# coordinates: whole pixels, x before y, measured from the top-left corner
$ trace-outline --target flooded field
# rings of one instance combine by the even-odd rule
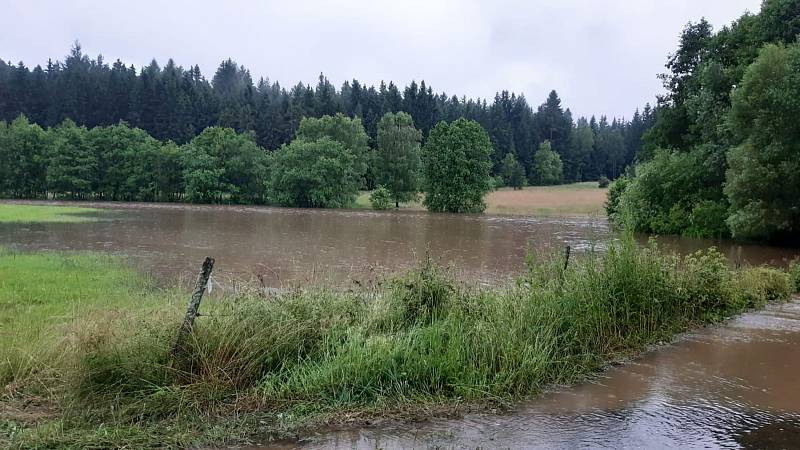
[[[477,414],[454,420],[434,420],[416,424],[384,424],[379,427],[313,434],[293,443],[285,443],[285,448],[356,448],[361,449],[448,448],[463,449],[486,448],[533,448],[550,449],[573,448],[787,448],[797,448],[800,443],[800,390],[797,385],[797,375],[800,371],[800,300],[748,314],[722,327],[707,329],[683,336],[675,345],[659,349],[634,362],[610,369],[592,382],[548,394],[519,406],[507,414]]]
[[[465,279],[486,283],[507,279],[520,271],[527,249],[542,253],[560,251],[569,244],[576,253],[598,247],[613,236],[605,218],[544,218],[512,216],[432,214],[418,211],[379,212],[351,210],[321,210],[226,206],[196,206],[165,204],[126,204],[80,203],[77,205],[103,208],[98,221],[82,223],[0,224],[0,245],[22,250],[92,250],[122,254],[131,258],[146,271],[161,278],[192,277],[205,256],[214,256],[218,262],[215,271],[220,282],[228,278],[262,281],[268,287],[279,287],[308,283],[349,284],[353,279],[365,284],[381,275],[401,271],[415,264],[428,250],[438,262],[451,266]],[[740,258],[752,264],[783,264],[800,253],[795,250],[761,246],[736,246],[728,242],[679,238],[666,238],[661,241],[668,247],[683,253],[716,245],[732,259]]]
[[[590,383],[551,392],[503,414],[473,414],[457,419],[438,419],[415,424],[391,423],[369,428],[320,430],[297,441],[280,444],[290,448],[676,448],[791,448],[800,441],[800,392],[795,381],[800,370],[800,300],[748,314],[725,326],[702,330],[682,337],[676,344],[658,349],[631,363],[612,368]],[[92,250],[128,256],[144,270],[166,280],[194,275],[203,256],[215,256],[217,282],[223,284],[229,279],[257,279],[271,287],[313,283],[351,284],[355,280],[362,284],[411,266],[428,251],[441,263],[453,266],[464,279],[489,284],[503,282],[521,270],[527,249],[540,253],[560,251],[568,244],[578,253],[598,249],[615,236],[605,219],[433,214],[416,211],[386,212],[150,204],[80,204],[101,208],[96,221],[81,223],[0,224],[0,245],[24,251],[47,250]],[[799,250],[696,239],[664,238],[659,241],[670,250],[685,253],[715,245],[732,260],[748,264],[784,265],[799,254]]]

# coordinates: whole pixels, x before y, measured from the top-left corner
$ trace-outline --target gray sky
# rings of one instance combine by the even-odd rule
[[[520,1],[458,0],[210,1],[203,0],[67,1],[3,0],[0,15],[0,59],[25,62],[30,67],[46,62],[47,58],[62,59],[76,38],[91,57],[102,53],[109,63],[118,58],[138,68],[155,58],[163,65],[170,56],[185,67],[198,63],[209,80],[220,61],[229,56],[249,69],[255,81],[262,75],[287,87],[301,81],[314,83],[321,71],[338,87],[344,80],[355,78],[372,85],[390,79],[401,87],[413,79],[424,79],[436,92],[490,98],[500,89],[522,92],[533,106],[540,104],[551,89],[556,89],[574,115],[630,116],[634,109],[653,99],[662,88],[656,74],[662,72],[667,55],[675,49],[683,24],[704,16],[718,29],[748,10],[757,13],[761,0],[542,0]]]

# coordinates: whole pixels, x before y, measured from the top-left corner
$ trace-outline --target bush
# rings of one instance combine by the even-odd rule
[[[505,187],[505,182],[502,176],[498,175],[491,178],[492,186],[492,190],[497,190],[501,188]]]
[[[370,201],[373,209],[378,210],[389,210],[392,206],[392,196],[390,191],[386,187],[379,185],[370,195]]]
[[[796,259],[789,263],[788,272],[794,286],[794,293],[800,293],[800,259]]]
[[[753,308],[760,307],[770,301],[788,298],[793,290],[792,281],[788,273],[773,268],[761,267],[754,267],[741,270],[734,279],[732,284],[733,294],[735,299],[738,304],[745,308]]]
[[[601,188],[606,188],[609,186],[610,182],[610,180],[605,176],[601,176],[599,180],[598,181],[598,187]]]
[[[622,222],[620,215],[620,200],[628,185],[630,179],[626,176],[621,176],[611,183],[608,191],[606,205],[605,205],[607,214],[609,218],[616,222]]]

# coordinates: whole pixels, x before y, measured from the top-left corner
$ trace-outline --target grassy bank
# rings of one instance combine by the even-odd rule
[[[655,247],[641,248],[628,239],[604,253],[573,258],[566,271],[559,257],[529,258],[527,273],[515,285],[482,290],[452,281],[446,272],[424,261],[418,269],[369,291],[337,292],[327,290],[297,291],[277,297],[262,297],[257,292],[206,302],[183,360],[172,361],[169,353],[184,305],[178,290],[156,290],[117,264],[107,264],[93,256],[2,254],[0,270],[16,266],[4,279],[2,307],[14,311],[5,327],[43,330],[0,350],[0,370],[5,388],[0,419],[0,445],[16,447],[191,445],[245,439],[249,434],[284,433],[324,423],[386,415],[426,414],[464,405],[496,404],[537,393],[550,384],[578,382],[613,361],[641,351],[689,327],[718,321],[769,301],[788,298],[794,284],[786,272],[761,267],[731,271],[719,253],[710,251],[683,258],[663,254]],[[54,271],[72,258],[79,258],[82,297],[66,297],[56,274],[34,284],[35,276]],[[18,354],[31,355],[26,370],[13,369]],[[57,305],[52,311],[25,309],[30,302]],[[107,270],[121,270],[115,281],[108,281]],[[52,326],[48,316],[69,312]],[[19,294],[39,290],[47,295]]]
[[[0,223],[8,222],[9,223],[62,222],[82,222],[95,220],[91,215],[99,211],[96,209],[79,207],[57,206],[33,205],[9,204],[0,204]]]
[[[484,199],[487,206],[485,213],[494,214],[527,215],[563,217],[588,216],[605,216],[605,203],[607,196],[607,188],[598,188],[597,182],[584,182],[565,185],[551,186],[532,186],[519,190],[504,188],[488,193]],[[360,192],[355,204],[355,208],[371,208],[370,191]],[[414,210],[426,210],[420,201],[401,204],[401,209]]]

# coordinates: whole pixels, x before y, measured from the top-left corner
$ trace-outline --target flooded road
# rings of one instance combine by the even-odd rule
[[[391,424],[373,428],[323,433],[304,437],[300,442],[285,444],[284,448],[350,448],[367,449],[446,448],[464,449],[487,448],[565,449],[580,448],[800,448],[800,300],[787,304],[770,306],[762,312],[749,313],[722,327],[706,329],[683,336],[676,344],[656,350],[633,362],[610,369],[593,382],[550,393],[521,405],[508,414],[473,414],[460,419],[435,420],[414,424]]]
[[[487,283],[509,278],[521,270],[527,249],[546,253],[557,251],[570,244],[577,253],[601,245],[613,236],[608,223],[604,218],[542,218],[511,216],[433,214],[415,211],[377,212],[366,210],[321,210],[255,207],[158,204],[83,203],[58,202],[103,208],[99,221],[84,223],[0,224],[0,245],[22,250],[92,250],[122,254],[130,257],[146,271],[163,278],[193,277],[204,256],[214,256],[218,262],[215,271],[220,282],[229,277],[261,280],[268,287],[285,287],[297,284],[322,283],[342,285],[355,280],[366,284],[380,275],[404,270],[414,265],[428,250],[439,263],[452,266],[465,279]],[[742,259],[753,264],[783,264],[800,253],[796,250],[759,246],[743,246]],[[677,238],[668,238],[664,240],[666,247],[685,252],[716,245],[732,258],[737,257],[734,245],[728,242]]]

